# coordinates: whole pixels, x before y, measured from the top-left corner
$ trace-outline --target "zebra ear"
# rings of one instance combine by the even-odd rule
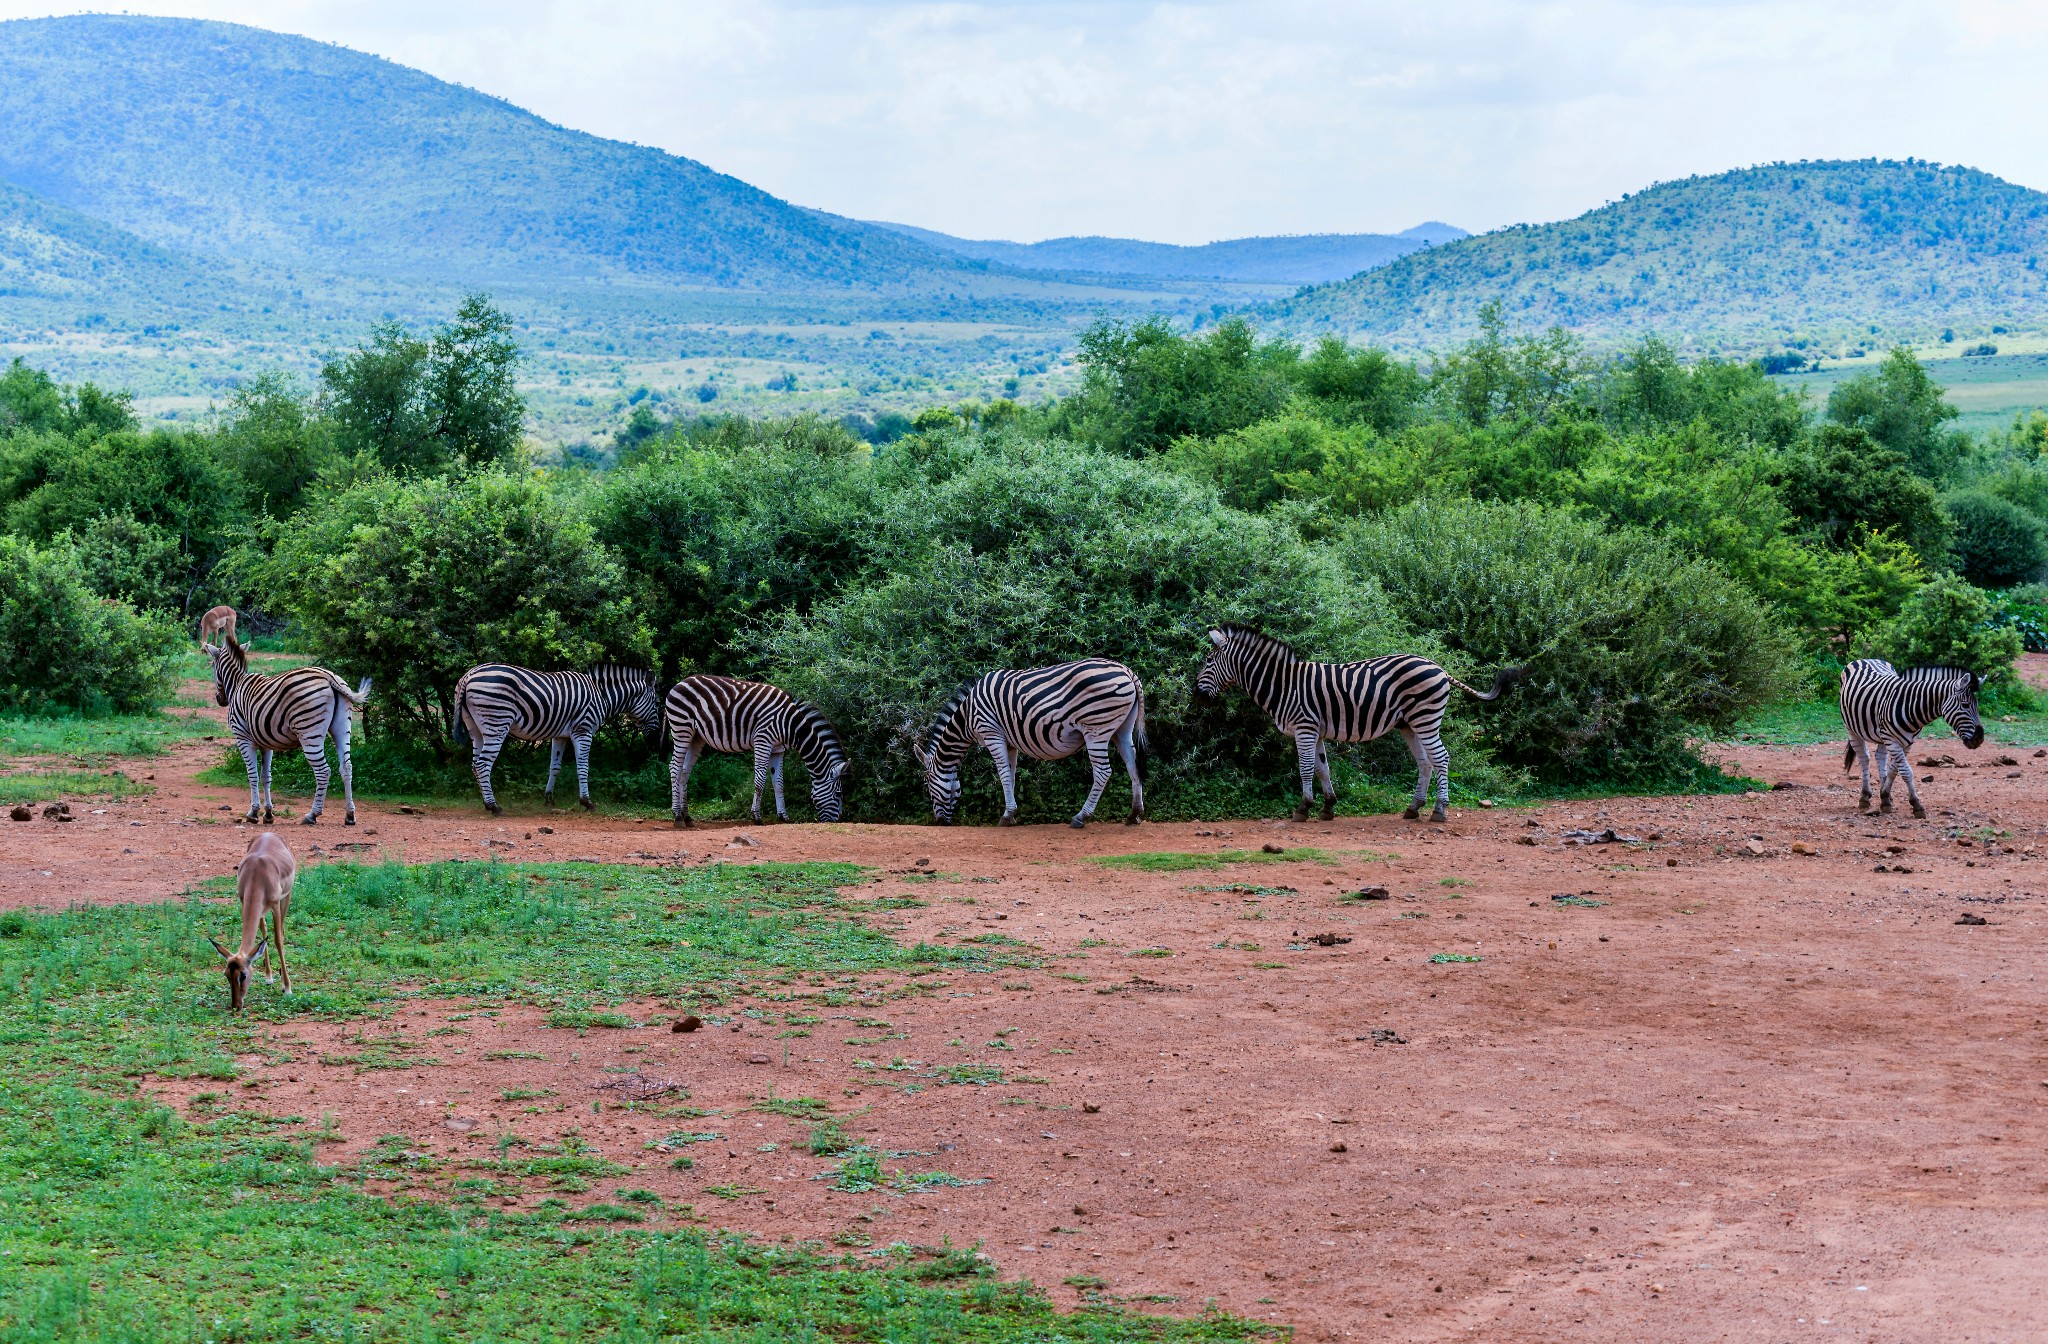
[[[1223,631],[1216,629],[1208,630],[1208,636],[1213,645],[1220,648],[1226,644],[1226,636]]]

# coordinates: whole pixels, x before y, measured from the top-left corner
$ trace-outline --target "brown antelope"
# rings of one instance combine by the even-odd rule
[[[208,938],[225,962],[224,971],[231,999],[231,1011],[240,1012],[243,1006],[253,964],[274,946],[278,970],[282,975],[285,995],[291,994],[291,983],[284,953],[284,925],[296,872],[296,860],[286,844],[275,832],[263,831],[253,836],[238,867],[238,889],[242,914],[240,948],[232,954],[216,940]],[[271,934],[267,939],[262,935],[265,915],[271,917]],[[278,977],[274,973],[267,978],[274,984]]]
[[[235,609],[228,605],[219,605],[203,614],[199,628],[201,652],[208,652],[208,637],[218,631],[223,631],[232,639],[236,632],[237,616]]]

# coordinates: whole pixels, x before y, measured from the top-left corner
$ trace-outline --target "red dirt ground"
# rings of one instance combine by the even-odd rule
[[[917,894],[928,906],[890,913],[902,936],[944,941],[997,929],[1042,950],[1038,969],[953,977],[936,995],[763,1009],[819,1015],[807,1038],[741,1016],[698,1032],[549,1030],[523,1009],[451,1022],[463,1005],[414,1002],[382,1024],[293,1024],[276,1041],[287,1063],[252,1058],[246,1093],[282,1114],[335,1114],[347,1155],[390,1133],[437,1152],[489,1157],[503,1135],[551,1143],[570,1130],[636,1174],[599,1184],[584,1201],[643,1186],[715,1225],[776,1237],[970,1243],[1071,1303],[1068,1276],[1095,1276],[1117,1297],[1171,1296],[1173,1312],[1204,1304],[1299,1327],[1298,1339],[1993,1341],[2040,1339],[2048,1316],[2048,1060],[2043,1053],[2045,756],[1924,742],[1967,766],[1924,770],[1930,819],[1858,817],[1836,746],[1730,752],[1745,774],[1798,786],[1751,796],[1603,800],[1458,813],[1440,829],[1387,817],[1335,821],[997,829],[802,825],[674,832],[664,825],[569,813],[492,820],[475,804],[409,816],[366,804],[359,828],[279,826],[305,863],[341,841],[412,859],[493,853],[520,860],[852,859],[886,875],[862,894]],[[0,823],[0,907],[161,899],[232,867],[246,839],[229,814],[247,795],[188,782],[220,745],[199,742],[155,763],[157,795],[79,810],[77,822]],[[903,1196],[830,1193],[795,1121],[744,1109],[771,1091],[828,1100],[854,1135],[907,1155],[886,1165],[988,1182]],[[1161,875],[1107,870],[1084,859],[1114,852],[1257,848],[1267,842],[1384,854]],[[853,1062],[898,1056],[937,1064],[985,1060],[1044,1083],[894,1091]],[[626,1064],[686,1084],[703,1120],[590,1107]],[[417,1039],[439,1065],[370,1072],[316,1062],[363,1030]],[[676,1129],[719,1133],[683,1172],[646,1144]],[[1560,844],[1577,827],[1639,834],[1641,846]],[[1237,882],[1299,888],[1263,899],[1200,889]],[[907,885],[892,875],[920,860],[957,879]],[[534,1113],[498,1099],[505,1088],[555,1091]],[[1339,900],[1368,882],[1392,889],[1385,903]],[[706,1192],[714,1184],[760,1188],[730,1203]],[[1297,938],[1325,931],[1351,939],[1325,949]],[[485,1060],[503,1049],[547,1054],[547,1060]],[[1433,953],[1479,955],[1478,964],[1431,964]]]

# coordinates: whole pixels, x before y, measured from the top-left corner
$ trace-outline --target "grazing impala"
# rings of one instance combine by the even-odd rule
[[[284,953],[284,925],[296,872],[296,860],[286,844],[275,832],[265,831],[253,836],[238,869],[238,886],[242,915],[240,948],[232,954],[216,940],[208,938],[224,960],[232,1011],[241,1012],[254,963],[274,945],[278,969],[282,974],[285,995],[291,994],[291,983]],[[264,916],[272,919],[270,938],[263,937]],[[267,977],[275,984],[277,975]]]

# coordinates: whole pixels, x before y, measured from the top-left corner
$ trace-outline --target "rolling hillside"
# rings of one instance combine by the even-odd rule
[[[466,279],[632,276],[736,288],[943,284],[964,262],[895,233],[797,207],[688,159],[555,126],[508,103],[342,47],[215,22],[95,15],[0,23],[0,179],[163,246],[275,265],[351,273],[459,275]]]
[[[1310,284],[1346,278],[1426,247],[1467,237],[1465,230],[1432,221],[1397,234],[1339,234],[1254,237],[1187,246],[1096,236],[1059,238],[1028,244],[994,240],[970,240],[904,224],[876,224],[961,256],[1027,271],[1070,271],[1263,283]]]
[[[0,182],[0,297],[14,300],[39,298],[96,301],[148,293],[160,301],[175,295],[196,302],[214,297],[221,284],[184,259],[128,233],[42,199],[25,190]]]
[[[2048,196],[1975,170],[1912,161],[1840,161],[1772,165],[1660,184],[1569,221],[1509,228],[1419,252],[1347,281],[1309,288],[1260,310],[1268,322],[1291,331],[1334,330],[1400,346],[1438,345],[1472,333],[1481,304],[1499,299],[1511,321],[1528,328],[1559,324],[1600,341],[1652,330],[1697,346],[1757,347],[1801,335],[1840,341],[1911,339],[1954,327],[1958,332],[2048,325]]]

